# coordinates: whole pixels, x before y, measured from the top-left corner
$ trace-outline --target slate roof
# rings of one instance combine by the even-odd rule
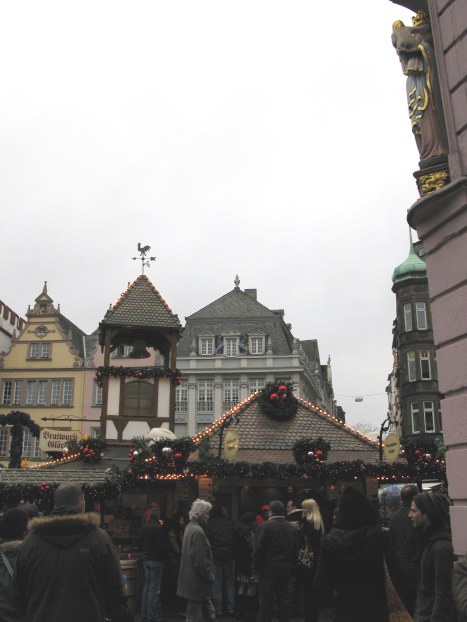
[[[69,330],[71,334],[71,340],[74,347],[80,355],[82,357],[84,357],[84,345],[83,338],[86,339],[87,337],[86,333],[80,329],[66,317],[59,312],[58,317],[59,323],[65,334],[68,335]]]
[[[182,357],[189,356],[193,339],[197,340],[200,335],[205,329],[215,335],[219,335],[226,331],[238,331],[241,335],[246,335],[258,329],[272,339],[274,355],[286,355],[291,353],[293,336],[284,321],[281,313],[272,311],[260,303],[239,288],[235,288],[226,294],[200,310],[185,318],[186,324],[183,336],[177,347],[177,354]]]
[[[379,458],[379,449],[378,444],[352,429],[317,407],[313,408],[299,398],[298,412],[290,421],[276,421],[263,414],[256,395],[248,404],[235,414],[238,422],[231,425],[229,429],[235,429],[239,436],[239,449],[233,461],[295,463],[292,449],[295,442],[302,438],[316,438],[321,436],[332,445],[326,462],[333,462],[359,460],[369,463],[377,462]],[[210,444],[215,454],[219,445],[220,423],[224,417],[230,417],[230,415],[224,415],[212,426],[216,427],[210,436]]]
[[[106,325],[112,325],[148,328],[172,328],[181,331],[181,325],[179,319],[146,275],[140,275],[135,280],[119,298],[115,304],[107,312],[101,324]]]
[[[128,453],[130,449],[126,446],[109,446],[105,451],[102,460],[95,464],[86,464],[77,459],[62,462],[49,466],[24,469],[0,469],[0,484],[12,485],[17,484],[39,484],[43,482],[52,483],[75,482],[82,484],[93,484],[104,482],[109,478],[109,474],[106,470],[112,468],[126,469],[129,465]]]

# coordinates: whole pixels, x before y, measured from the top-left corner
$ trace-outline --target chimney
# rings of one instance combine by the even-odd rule
[[[246,289],[245,288],[244,293],[248,295],[256,301],[257,301],[257,289]]]

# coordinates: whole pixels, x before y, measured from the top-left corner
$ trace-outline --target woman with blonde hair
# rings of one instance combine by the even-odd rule
[[[305,617],[305,622],[309,622],[313,619],[312,604],[312,590],[314,577],[320,551],[321,537],[324,533],[324,525],[318,504],[315,499],[306,499],[302,502],[303,516],[299,532],[299,550],[297,568],[297,578],[298,584],[301,588],[304,601]]]

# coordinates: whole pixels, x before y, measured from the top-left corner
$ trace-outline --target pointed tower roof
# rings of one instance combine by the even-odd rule
[[[395,268],[392,278],[394,285],[412,278],[423,279],[427,279],[427,274],[426,263],[417,254],[413,244],[411,230],[409,230],[410,240],[410,244],[409,253],[405,261]]]
[[[181,325],[179,319],[150,280],[146,275],[139,275],[120,296],[116,303],[108,310],[101,324],[120,326],[128,326],[144,328],[160,328],[181,330]]]

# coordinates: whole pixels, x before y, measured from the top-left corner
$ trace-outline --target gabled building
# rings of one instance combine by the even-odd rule
[[[182,329],[178,318],[146,275],[140,275],[127,289],[107,312],[99,327],[99,344],[103,350],[102,389],[101,437],[114,442],[126,442],[137,436],[147,435],[151,428],[165,426],[173,430],[174,426],[177,345]]]
[[[270,310],[258,301],[256,289],[239,289],[240,282],[237,275],[234,289],[186,318],[185,330],[178,347],[177,364],[183,376],[183,382],[176,390],[175,431],[178,436],[197,433],[248,395],[261,389],[269,382],[279,378],[293,383],[295,395],[311,401],[331,412],[334,406],[330,360],[327,365],[321,365],[317,340],[300,341],[292,335],[291,326],[284,321],[284,310]]]
[[[28,413],[35,422],[43,428],[48,427],[58,430],[81,433],[81,423],[83,407],[83,390],[84,382],[83,367],[86,354],[86,334],[61,313],[59,304],[56,308],[54,302],[47,292],[47,282],[42,291],[36,299],[33,307],[28,309],[26,322],[20,335],[12,339],[10,348],[0,359],[0,386],[1,393],[0,414],[7,414],[12,410],[20,410]],[[38,441],[26,430],[24,435],[23,454],[25,458],[41,458]],[[9,456],[9,431],[7,427],[0,427],[0,459]]]

